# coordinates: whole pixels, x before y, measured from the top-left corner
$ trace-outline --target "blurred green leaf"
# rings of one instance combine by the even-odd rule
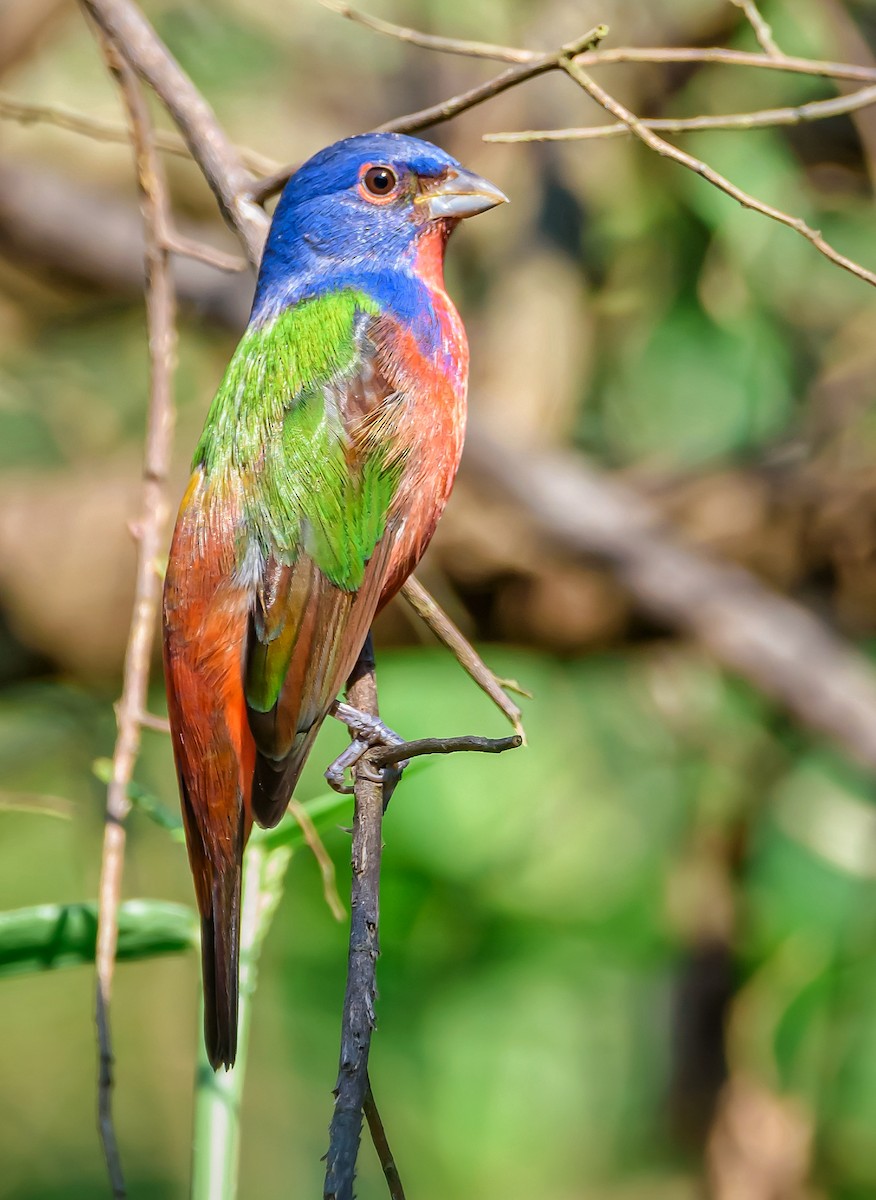
[[[97,924],[97,905],[93,903],[45,905],[0,913],[0,977],[55,969],[94,961]],[[119,911],[119,936],[117,958],[122,962],[184,951],[198,945],[198,924],[194,912],[185,906],[154,900],[130,900],[121,905]]]

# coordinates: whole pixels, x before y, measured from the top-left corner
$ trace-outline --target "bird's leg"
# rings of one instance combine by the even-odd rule
[[[368,750],[377,746],[394,746],[403,744],[405,740],[377,717],[359,710],[341,701],[334,701],[328,712],[347,726],[354,738],[343,753],[332,762],[325,772],[326,780],[333,789],[344,794],[348,794],[353,790],[344,783],[344,772],[358,763]],[[372,772],[364,763],[358,768],[373,782],[384,782],[388,772]],[[389,769],[397,777],[407,764],[402,762]]]

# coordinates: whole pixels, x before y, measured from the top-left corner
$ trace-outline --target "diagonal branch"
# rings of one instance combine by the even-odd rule
[[[141,78],[151,86],[173,119],[213,191],[225,219],[241,238],[251,264],[258,265],[269,222],[268,217],[251,198],[250,189],[255,181],[224,132],[210,106],[164,45],[133,0],[80,0],[104,33],[123,50],[126,59]]]
[[[521,709],[507,696],[502,683],[483,661],[461,631],[442,609],[423,585],[412,574],[402,587],[401,594],[407,603],[446,648],[450,650],[463,668],[480,688],[485,692],[510,722],[520,736],[524,737]]]
[[[876,274],[838,251],[825,240],[820,232],[810,227],[805,221],[757,199],[736,185],[712,167],[663,139],[604,89],[575,61],[567,60],[562,67],[572,79],[602,107],[629,128],[630,132],[657,153],[676,162],[699,175],[742,205],[792,229],[807,240],[830,261],[871,285],[876,285]]]
[[[755,0],[730,0],[734,5],[742,10],[748,22],[751,26],[758,42],[766,54],[775,59],[782,59],[784,55],[774,39],[772,29],[761,13]]]
[[[504,60],[515,64],[492,79],[437,104],[389,121],[377,127],[379,132],[414,133],[448,120],[528,80],[553,70],[561,69],[564,58],[577,55],[598,44],[609,33],[606,25],[598,25],[582,36],[552,52],[541,53],[455,39],[434,37],[369,16],[345,4],[323,1],[327,7],[380,33],[427,48],[469,56]],[[280,190],[297,166],[291,163],[255,185],[252,195],[261,201]]]
[[[98,1114],[100,1131],[114,1196],[123,1197],[126,1193],[112,1117],[113,1061],[109,1013],[118,931],[118,914],[125,849],[125,820],[131,807],[127,792],[140,746],[141,717],[146,705],[150,660],[158,608],[160,581],[157,565],[167,510],[165,484],[169,463],[174,415],[172,383],[175,348],[175,296],[167,251],[161,234],[171,215],[164,173],[153,143],[151,122],[143,93],[134,74],[110,40],[101,38],[103,52],[119,88],[128,116],[140,190],[146,245],[145,257],[151,374],[141,513],[136,529],[138,551],[135,602],[125,660],[123,689],[117,712],[118,733],[109,781],[100,883],[96,962],[96,1016],[99,1044]]]
[[[451,54],[514,63],[533,63],[543,56],[535,52],[494,44],[428,34],[389,22],[366,13],[341,0],[320,0],[324,7],[373,31],[418,47]]]

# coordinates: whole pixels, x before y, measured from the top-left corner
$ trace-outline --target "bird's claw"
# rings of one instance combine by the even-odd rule
[[[408,763],[407,761],[376,770],[361,760],[368,750],[377,747],[402,745],[404,740],[377,717],[359,710],[343,702],[336,701],[331,710],[332,715],[346,725],[353,735],[353,739],[344,752],[335,759],[325,771],[325,777],[329,785],[340,794],[351,794],[354,789],[345,783],[345,770],[353,768],[371,782],[383,784],[391,781],[397,782]]]

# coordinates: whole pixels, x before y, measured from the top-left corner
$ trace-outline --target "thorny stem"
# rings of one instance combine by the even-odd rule
[[[160,586],[157,564],[167,508],[165,489],[174,422],[173,375],[176,341],[174,288],[161,232],[169,220],[170,207],[162,167],[152,141],[151,123],[144,96],[133,72],[110,40],[102,39],[103,53],[116,80],[127,111],[135,157],[145,232],[146,295],[151,377],[144,464],[141,514],[137,526],[138,555],[134,607],[125,659],[123,689],[117,712],[118,732],[108,790],[100,883],[96,963],[96,1018],[99,1046],[98,1121],[114,1197],[124,1197],[126,1192],[112,1116],[113,1058],[109,1017],[125,844],[125,821],[130,807],[127,792],[140,746],[140,717],[145,708]]]

